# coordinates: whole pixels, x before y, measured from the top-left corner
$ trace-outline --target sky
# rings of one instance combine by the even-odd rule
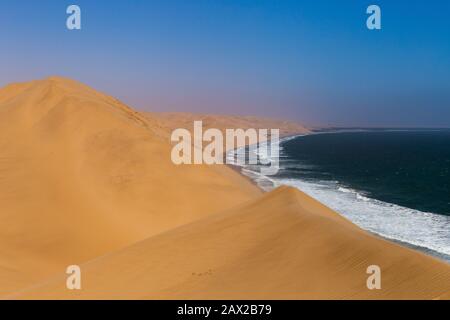
[[[309,125],[356,126],[450,127],[450,0],[370,0],[316,0],[94,0],[0,0],[0,86],[57,75],[73,78],[111,95],[139,110],[154,111],[178,111],[268,116],[299,121]],[[66,26],[67,8],[71,3],[81,7],[81,30],[68,30]],[[366,7],[376,3],[381,9],[381,30],[368,30]]]

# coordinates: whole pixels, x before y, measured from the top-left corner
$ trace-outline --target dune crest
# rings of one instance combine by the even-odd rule
[[[270,128],[272,122],[246,118],[240,122],[234,117],[207,116],[196,120],[197,115],[170,117],[138,113],[116,99],[70,79],[52,78],[7,86],[0,91],[0,298],[25,299],[31,298],[90,299],[107,298],[130,299],[180,298],[185,299],[321,299],[363,299],[386,298],[450,299],[450,266],[438,260],[370,235],[328,208],[296,189],[283,187],[265,194],[245,178],[226,166],[175,166],[170,159],[171,145],[167,135],[174,126],[206,119],[206,126],[226,127],[230,124],[243,127]],[[82,266],[82,291],[66,290],[66,267],[74,264]],[[382,272],[382,290],[368,290],[366,269],[370,265],[380,265]],[[304,133],[302,126],[286,125],[285,132]]]
[[[368,234],[334,212],[296,189],[288,187],[282,187],[252,201],[221,213],[150,238],[144,241],[81,266],[85,287],[80,291],[65,290],[65,275],[51,280],[11,298],[113,299],[126,297],[132,299],[258,299],[422,299],[448,298],[450,293],[450,267],[437,260],[380,239]],[[382,271],[382,290],[369,290],[366,285],[368,265],[378,264]]]
[[[202,121],[204,130],[212,128],[219,129],[225,134],[225,129],[247,129],[252,128],[257,130],[262,129],[279,129],[281,137],[308,133],[311,131],[299,123],[291,121],[273,119],[253,116],[238,116],[228,115],[206,114],[201,114],[181,112],[169,112],[165,113],[143,112],[143,116],[156,122],[161,129],[171,133],[175,129],[180,128],[184,128],[192,132],[194,121]]]
[[[170,160],[171,145],[165,134],[152,119],[146,118],[117,100],[70,79],[53,78],[8,86],[0,90],[0,226],[0,292],[9,292],[24,287],[44,277],[65,269],[67,265],[80,263],[169,229],[200,218],[206,215],[249,199],[261,193],[256,187],[228,167],[194,166],[175,167]]]

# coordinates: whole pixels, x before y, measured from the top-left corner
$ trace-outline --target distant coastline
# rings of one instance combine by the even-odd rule
[[[399,236],[394,234],[390,235],[391,231],[381,232],[375,227],[371,227],[371,224],[367,225],[362,221],[362,227],[368,231],[381,237],[400,244],[426,253],[439,258],[447,262],[450,262],[450,255],[440,251],[430,248],[430,243],[425,246],[420,244],[420,242],[402,240]],[[435,133],[450,131],[447,129],[423,129],[419,130],[413,129],[405,130],[407,129],[394,129],[390,128],[376,129],[377,130],[367,129],[352,129],[354,130],[342,129],[333,131],[329,130],[312,132],[307,134],[295,135],[291,137],[282,144],[282,150],[283,148],[283,144],[290,140],[302,136],[306,136],[327,134],[340,134],[363,133],[404,133],[413,134],[419,132],[423,132],[424,134],[436,132]],[[240,167],[240,173],[254,181],[260,188],[267,192],[271,190],[275,187],[283,183],[280,182],[280,178],[264,177],[254,172],[248,167]],[[334,197],[340,197],[342,202],[353,194],[361,198],[360,191],[353,190],[351,194],[349,190],[343,193],[337,191],[333,191]],[[324,195],[323,192],[331,192],[332,190],[326,191],[329,189],[324,186],[325,190],[321,191],[315,187],[308,193],[313,196],[320,201],[322,197],[318,195]],[[367,199],[364,201],[360,201],[359,211],[363,212],[370,209],[366,208],[365,201],[371,201],[366,203],[374,209],[377,208],[376,201],[372,205],[372,199]],[[325,201],[325,204],[331,205],[332,208],[337,211],[343,211],[345,216],[346,216],[345,212],[350,208],[340,207],[339,205],[335,205],[337,201],[333,201]],[[307,191],[311,186],[307,180],[302,184],[305,188],[299,187],[301,191]],[[439,215],[435,218],[443,220],[440,226],[444,230],[445,218]],[[387,207],[381,210],[387,210],[395,212],[397,209],[393,208],[389,209]],[[287,173],[283,175],[282,181],[288,179]],[[427,222],[428,221],[426,217],[427,213],[424,213],[423,222]],[[356,212],[351,215],[353,221],[357,212]],[[388,206],[388,203],[384,204],[380,201],[379,203],[384,206]],[[411,236],[407,236],[407,239],[414,238],[412,234]],[[403,209],[399,207],[399,209],[406,212],[407,208]],[[358,221],[361,218],[357,218],[356,223],[361,225]],[[427,232],[437,232],[431,229]],[[293,180],[291,185],[296,185]],[[389,224],[389,219],[384,222]],[[280,165],[283,167],[283,161]],[[322,201],[327,200],[324,197]],[[287,158],[285,154],[283,158]],[[437,213],[429,213],[433,215]],[[287,159],[292,163],[292,160]],[[282,170],[287,169],[282,167]],[[340,186],[339,189],[343,189]],[[426,241],[432,241],[431,239]],[[444,239],[439,241],[445,241]],[[419,220],[417,223],[420,224]]]

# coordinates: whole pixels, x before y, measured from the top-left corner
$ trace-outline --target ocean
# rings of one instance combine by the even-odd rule
[[[267,177],[259,173],[259,166],[244,165],[241,169],[242,173],[250,177],[262,188],[269,191],[282,184],[293,186],[308,194],[347,218],[365,230],[425,252],[450,262],[450,130],[439,130],[364,130],[354,131],[320,132],[309,135],[285,138],[281,143],[280,154],[280,169],[277,175]],[[250,148],[246,152],[256,152]],[[229,154],[228,158],[233,158],[234,154]]]

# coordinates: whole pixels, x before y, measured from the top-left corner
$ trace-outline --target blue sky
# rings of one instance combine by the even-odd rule
[[[71,77],[108,93],[141,110],[252,114],[294,119],[311,124],[324,124],[350,126],[450,126],[450,0],[347,1],[257,0],[71,0],[0,0],[0,85],[57,75]],[[66,30],[66,7],[71,4],[80,5],[82,12],[82,31]],[[382,12],[382,30],[372,32],[366,28],[366,8],[371,4],[380,5]]]

